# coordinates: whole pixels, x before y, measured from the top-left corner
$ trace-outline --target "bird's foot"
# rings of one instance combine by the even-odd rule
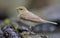
[[[35,33],[33,32],[23,32],[20,34],[25,35],[35,35]]]
[[[31,32],[30,31],[30,35],[35,35],[37,33]]]

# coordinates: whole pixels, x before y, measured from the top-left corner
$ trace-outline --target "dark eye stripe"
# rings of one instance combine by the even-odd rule
[[[22,9],[20,8],[20,10],[24,10]]]

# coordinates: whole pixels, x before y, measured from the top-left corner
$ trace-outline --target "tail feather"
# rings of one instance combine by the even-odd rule
[[[57,26],[57,23],[55,22],[47,21],[45,20],[42,22],[47,23],[56,24]]]

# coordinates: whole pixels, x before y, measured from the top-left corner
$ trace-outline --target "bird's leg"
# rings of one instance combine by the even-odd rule
[[[27,32],[30,34],[36,34],[32,31]],[[32,28],[31,24],[29,28],[31,29]]]
[[[29,28],[31,29],[32,28],[31,24]]]
[[[31,31],[25,31],[20,34],[22,35],[27,35],[36,34],[34,32],[30,30]],[[31,24],[29,28],[30,28],[31,30],[32,26]]]

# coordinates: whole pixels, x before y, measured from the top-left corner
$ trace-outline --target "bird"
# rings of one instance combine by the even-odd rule
[[[35,14],[31,12],[24,6],[21,6],[16,8],[18,15],[16,16],[20,19],[27,21],[29,21],[37,23],[48,23],[51,24],[49,23],[54,24],[58,24],[56,22],[48,21],[44,19],[43,19]]]

